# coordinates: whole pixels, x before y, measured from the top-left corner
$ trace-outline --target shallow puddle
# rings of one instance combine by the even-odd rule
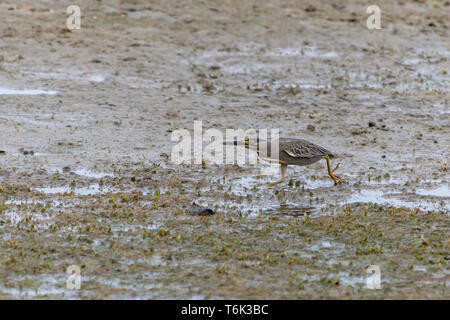
[[[46,296],[48,295],[53,296],[69,298],[76,298],[78,294],[77,290],[70,290],[66,288],[66,283],[68,275],[64,274],[58,274],[54,275],[35,275],[19,276],[14,279],[15,282],[19,283],[19,287],[9,287],[4,285],[0,285],[0,292],[16,297],[25,298],[32,298]]]
[[[78,175],[87,177],[92,178],[99,179],[105,177],[112,177],[115,175],[111,173],[100,172],[96,172],[91,170],[83,169],[76,169],[78,170],[74,170],[73,172]]]
[[[410,194],[403,192],[405,191],[397,192],[388,192],[377,189],[363,189],[351,195],[346,201],[346,203],[354,203],[359,202],[366,203],[370,202],[382,205],[392,205],[396,207],[404,207],[412,209],[417,208],[427,211],[439,211],[450,212],[450,194],[441,191],[442,187],[439,186],[434,189],[422,190],[416,192],[419,194],[432,195],[438,194],[443,196],[443,199],[435,198],[414,197],[414,193]]]
[[[450,197],[450,188],[449,186],[441,185],[443,186],[439,186],[430,189],[426,188],[417,189],[415,192],[417,194],[422,195],[426,195],[440,197]]]
[[[16,89],[0,88],[0,95],[55,95],[59,92],[56,91],[50,90],[49,91],[43,90],[20,90]]]
[[[262,213],[276,215],[301,216],[311,214],[320,214],[333,207],[354,203],[374,203],[380,205],[390,205],[412,209],[418,208],[424,211],[438,211],[450,212],[450,190],[444,181],[431,181],[425,180],[423,183],[424,187],[416,189],[412,187],[405,186],[403,179],[390,178],[386,180],[372,180],[368,183],[352,187],[347,184],[335,186],[332,181],[323,178],[319,179],[303,178],[299,181],[287,182],[271,187],[265,184],[278,180],[280,176],[274,175],[249,176],[223,179],[224,191],[229,199],[216,199],[212,202],[207,193],[214,192],[215,187],[211,186],[202,189],[203,196],[198,199],[201,205],[217,209],[238,210],[249,217],[259,217]]]

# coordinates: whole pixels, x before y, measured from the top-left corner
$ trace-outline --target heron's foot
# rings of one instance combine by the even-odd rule
[[[345,180],[344,180],[338,176],[337,176],[333,174],[334,175],[330,175],[333,180],[335,184],[335,185],[340,184],[345,182]]]
[[[333,173],[339,168],[339,163],[333,170],[329,172],[330,177],[332,178],[335,183],[335,185],[346,182],[343,179]]]
[[[266,186],[274,186],[279,184],[285,181],[284,180],[283,178],[275,182],[271,183],[267,183]]]

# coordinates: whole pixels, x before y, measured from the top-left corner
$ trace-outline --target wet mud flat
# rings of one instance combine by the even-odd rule
[[[311,199],[305,206],[282,204],[293,196],[276,188],[256,187],[244,193],[223,190],[230,186],[226,180],[195,184],[169,170],[156,166],[150,171],[146,168],[99,179],[73,174],[57,174],[64,187],[41,187],[42,181],[34,185],[2,184],[1,221],[0,232],[2,236],[2,298],[153,298],[382,298],[389,297],[404,298],[417,297],[438,298],[448,296],[448,213],[358,202],[339,206],[330,204],[323,212],[309,213],[320,201],[314,195],[329,191],[333,186],[314,189],[298,188],[290,191]],[[192,201],[202,201],[192,190],[208,198],[205,188],[215,190],[213,216],[199,216],[192,209]],[[377,264],[382,270],[382,290],[366,289],[366,267]],[[70,290],[65,286],[68,275],[64,272],[69,265],[77,265],[81,267],[82,285],[81,290]],[[270,209],[262,208],[256,212],[249,210],[270,194],[274,195]],[[17,174],[11,181],[22,181],[21,174]]]
[[[448,22],[446,1],[398,2],[382,5],[382,30],[370,31],[365,26],[365,4],[359,1],[337,4],[329,0],[312,6],[306,2],[229,2],[206,4],[194,1],[189,6],[172,1],[99,4],[81,1],[83,26],[79,33],[65,30],[66,3],[23,2],[16,7],[1,5],[0,118],[0,298],[146,299],[167,298],[343,298],[449,299],[449,229],[450,195],[448,166],[450,138]],[[174,165],[170,160],[172,131],[182,128],[192,130],[195,120],[203,120],[203,128],[280,128],[282,136],[302,137],[336,152],[340,175],[348,182],[335,187],[327,175],[324,161],[305,167],[288,167],[286,183],[271,188],[264,184],[279,179],[279,173],[260,175],[263,166],[213,165],[206,157],[203,165]],[[381,271],[381,290],[367,289],[367,266],[378,265]],[[67,266],[81,267],[81,289],[67,289]]]

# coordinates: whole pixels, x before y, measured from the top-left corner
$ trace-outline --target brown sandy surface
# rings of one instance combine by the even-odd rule
[[[73,1],[20,1],[0,4],[0,247],[0,298],[342,298],[450,298],[448,287],[450,189],[448,167],[450,136],[449,80],[450,58],[449,26],[450,6],[448,1],[395,1],[381,4],[381,30],[366,29],[366,1],[338,1],[135,1],[77,1],[82,10],[81,30],[68,31],[66,9]],[[308,167],[288,167],[286,183],[271,188],[263,184],[279,177],[259,175],[260,166],[213,165],[206,160],[203,165],[174,165],[170,160],[172,131],[183,128],[193,130],[194,120],[202,120],[204,130],[234,128],[280,129],[282,136],[300,137],[319,144],[338,154],[339,174],[348,182],[334,187],[323,160]],[[373,263],[381,267],[382,290],[366,289],[366,268]],[[82,274],[81,290],[66,289],[66,267],[78,264]],[[216,211],[214,216],[200,217],[193,202]],[[9,90],[44,90],[45,95],[5,94]]]

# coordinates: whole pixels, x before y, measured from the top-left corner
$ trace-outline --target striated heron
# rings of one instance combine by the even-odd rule
[[[296,165],[303,166],[311,164],[325,158],[327,164],[328,174],[332,178],[336,185],[345,181],[333,173],[339,168],[339,164],[331,171],[330,160],[335,157],[331,152],[324,148],[315,144],[302,139],[288,138],[280,138],[272,141],[257,138],[255,139],[246,139],[243,141],[236,141],[224,142],[224,144],[242,145],[246,148],[257,152],[258,156],[263,159],[272,162],[280,163],[282,176],[281,179],[275,182],[266,185],[273,186],[283,182],[284,182],[286,169],[288,165]],[[272,147],[277,143],[278,145],[278,152],[276,152],[276,148]]]

